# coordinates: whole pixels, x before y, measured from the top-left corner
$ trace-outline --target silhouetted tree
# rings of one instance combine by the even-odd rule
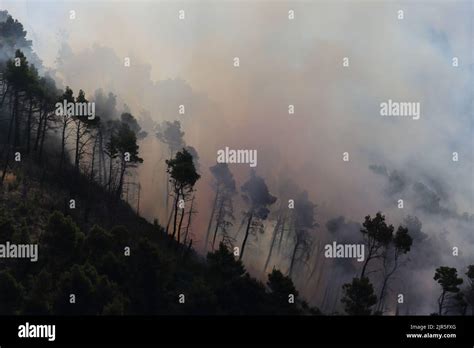
[[[234,255],[230,252],[225,244],[221,242],[218,249],[213,252],[209,252],[207,255],[208,266],[210,270],[213,275],[217,275],[221,281],[228,281],[243,276],[245,273],[245,268],[240,260],[235,260]]]
[[[367,251],[364,264],[363,265],[360,278],[364,278],[368,264],[374,259],[381,257],[383,251],[389,244],[392,240],[393,236],[394,226],[385,224],[385,216],[378,212],[373,219],[369,216],[366,216],[363,225],[364,229],[361,230],[366,244],[366,249]]]
[[[96,123],[93,121],[88,119],[87,115],[73,115],[72,119],[75,125],[75,154],[74,167],[77,172],[79,172],[81,160],[82,157],[88,144],[92,139],[90,135],[90,128],[92,123]],[[85,94],[83,90],[79,90],[78,97],[77,95],[75,103],[84,103],[85,106],[88,101],[85,97]]]
[[[467,270],[466,275],[468,279],[468,289],[467,287],[465,296],[467,304],[470,306],[471,310],[471,315],[474,315],[474,265],[469,265]]]
[[[0,186],[4,182],[9,166],[12,149],[18,147],[20,143],[20,136],[21,112],[20,103],[21,93],[27,89],[29,78],[29,66],[26,58],[22,51],[16,50],[14,59],[8,60],[6,64],[5,79],[8,85],[7,89],[10,95],[9,99],[11,109],[6,142],[2,154],[4,158],[4,162],[2,170],[2,175],[0,181]]]
[[[58,116],[58,120],[60,124],[61,132],[61,148],[59,168],[60,172],[62,170],[65,158],[66,149],[66,145],[69,134],[68,128],[73,120],[71,116],[64,110],[63,114]],[[72,89],[70,89],[68,85],[63,94],[59,100],[60,103],[64,101],[68,103],[74,103],[74,98]]]
[[[223,235],[223,240],[225,244],[229,244],[230,241],[227,232],[228,227],[232,226],[232,220],[234,219],[233,212],[233,197],[236,193],[236,185],[233,176],[226,163],[219,163],[209,168],[214,178],[213,187],[216,193],[214,199],[206,235],[205,244],[205,248],[207,249],[210,234],[213,221],[215,221],[215,227],[212,242],[212,250],[213,250],[219,228]]]
[[[29,154],[31,149],[31,136],[33,125],[33,117],[35,112],[39,111],[39,109],[36,109],[40,103],[41,98],[43,93],[40,83],[40,78],[37,70],[35,66],[31,65],[29,69],[29,78],[28,85],[26,89],[26,93],[25,98],[28,103],[26,124],[24,128],[24,138],[26,142],[26,154]]]
[[[291,277],[296,262],[306,262],[311,256],[312,244],[313,240],[311,234],[312,229],[317,226],[315,219],[315,206],[308,198],[308,193],[305,191],[300,193],[295,201],[294,214],[294,239],[293,248],[289,270],[289,276]]]
[[[165,120],[162,124],[158,125],[156,136],[160,142],[168,146],[168,158],[171,159],[178,150],[185,147],[185,144],[183,138],[184,134],[181,130],[181,125],[179,121],[170,122]],[[168,207],[169,205],[169,176],[166,176],[165,179],[166,191],[165,201],[166,215],[169,211]],[[171,215],[173,213],[172,211],[168,220],[171,221]]]
[[[456,268],[452,268],[443,266],[436,269],[434,279],[441,285],[442,289],[441,294],[438,299],[438,315],[443,315],[444,313],[446,301],[450,299],[461,291],[459,287],[463,282],[463,278],[458,278]]]
[[[265,272],[270,262],[274,249],[278,242],[278,255],[281,251],[282,243],[283,241],[287,223],[290,219],[290,214],[291,210],[288,205],[289,203],[289,199],[299,190],[292,180],[288,179],[284,179],[279,183],[278,187],[279,207],[276,213],[276,223],[274,227],[270,246],[264,267],[263,272]]]
[[[116,131],[119,123],[116,119],[118,113],[116,107],[116,97],[113,93],[109,93],[106,97],[102,89],[97,89],[94,95],[94,99],[96,108],[96,114],[100,116],[100,121],[97,126],[98,148],[98,181],[99,183],[108,185],[105,154],[108,156],[106,149],[106,144],[112,133]]]
[[[119,129],[115,140],[115,148],[117,152],[117,156],[120,162],[119,163],[120,173],[118,186],[117,191],[117,196],[120,197],[122,193],[124,177],[128,168],[136,167],[138,163],[143,163],[143,159],[138,156],[139,152],[139,147],[135,133],[129,127],[127,123],[122,123]]]
[[[382,312],[383,303],[387,287],[390,279],[395,273],[399,266],[400,257],[405,254],[409,252],[413,241],[411,237],[408,232],[408,229],[400,226],[394,236],[391,243],[385,248],[382,255],[383,263],[383,278],[381,290],[380,290],[378,306],[377,310]]]
[[[364,277],[362,278],[353,278],[352,283],[344,284],[343,289],[344,294],[341,301],[344,305],[345,311],[350,315],[371,315],[371,307],[377,303],[377,297],[374,293],[374,289],[368,277]]]
[[[22,24],[17,20],[12,18],[7,11],[0,10],[0,62],[7,60],[14,56],[17,49],[21,49],[33,64],[40,68],[41,62],[36,54],[32,51],[32,41],[26,38],[27,34]]]
[[[179,121],[175,121],[171,122],[165,121],[159,125],[156,136],[161,142],[168,146],[169,156],[171,159],[177,151],[186,146],[184,142],[183,137],[185,133],[181,131],[181,125]]]
[[[188,214],[188,221],[186,227],[184,239],[184,242],[183,242],[185,245],[187,241],[189,236],[189,232],[193,215],[196,214],[197,214],[197,212],[194,207],[195,205],[195,196],[193,195],[191,202],[190,208]]]
[[[175,158],[166,161],[167,167],[167,172],[169,173],[174,195],[174,220],[172,237],[175,238],[177,232],[178,232],[177,239],[180,243],[180,232],[177,223],[178,206],[180,197],[184,200],[189,193],[191,193],[196,182],[200,177],[195,168],[192,155],[187,150],[183,148],[183,151],[177,152]],[[184,210],[183,208],[182,214],[184,214]]]
[[[130,129],[134,132],[138,140],[144,139],[147,135],[147,132],[142,130],[141,127],[134,116],[128,112],[122,113],[122,114],[120,118],[122,123],[124,123],[128,125]]]
[[[117,159],[119,154],[118,149],[118,137],[117,135],[120,124],[118,121],[108,121],[106,129],[106,135],[108,139],[105,145],[104,153],[107,155],[108,159],[109,168],[108,169],[108,174],[107,187],[108,191],[112,193],[114,191],[115,181],[115,177],[116,177],[114,169],[114,164]]]
[[[290,277],[284,275],[278,270],[274,269],[268,276],[268,280],[267,285],[270,290],[271,300],[274,303],[276,314],[298,314],[298,310],[296,306],[296,302],[298,301],[298,292],[295,287]],[[294,301],[290,302],[290,296],[293,296],[292,300]]]
[[[37,125],[34,149],[37,153],[38,162],[42,164],[42,158],[47,131],[56,128],[56,121],[57,123],[55,112],[56,107],[55,104],[57,102],[60,92],[56,89],[54,80],[49,77],[42,77],[39,82],[41,90],[40,110]]]
[[[243,256],[247,240],[250,232],[254,233],[258,232],[263,233],[263,228],[262,221],[266,219],[269,213],[269,209],[267,207],[275,203],[277,198],[271,195],[265,182],[264,179],[256,175],[252,169],[249,179],[241,188],[243,198],[245,202],[250,208],[243,214],[247,219],[247,225],[245,234],[239,256],[240,261]]]

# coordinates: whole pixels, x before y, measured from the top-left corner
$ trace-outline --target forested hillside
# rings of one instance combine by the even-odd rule
[[[359,315],[410,314],[408,302],[416,306],[416,299],[403,282],[412,264],[429,273],[427,283],[440,286],[438,298],[432,301],[437,315],[455,314],[459,315],[474,314],[474,266],[465,263],[462,270],[445,266],[431,267],[438,240],[423,234],[420,219],[409,215],[396,227],[388,221],[398,221],[378,211],[360,218],[360,223],[339,216],[324,222],[319,219],[318,206],[301,181],[278,177],[277,184],[256,169],[256,151],[247,176],[239,181],[235,168],[230,165],[240,153],[222,152],[223,161],[205,167],[201,165],[198,150],[185,141],[181,121],[164,119],[159,123],[117,103],[119,96],[99,90],[89,91],[63,86],[55,71],[44,67],[22,25],[5,11],[0,12],[0,314],[72,314],[111,315],[142,314],[200,314]],[[144,142],[151,138],[159,143],[164,153],[155,167],[162,171],[145,188],[135,174],[145,162]],[[432,203],[438,211],[456,220],[462,229],[473,217],[443,210],[424,183],[415,182],[412,186],[422,203]],[[153,185],[159,185],[163,194],[154,201],[164,219],[145,219],[140,211],[141,195]],[[370,170],[386,179],[391,187],[406,185],[403,176],[382,166],[372,166]],[[210,206],[209,211],[198,205],[198,187],[205,173],[212,179],[206,191]],[[28,250],[38,247],[36,255],[21,257],[20,246]],[[205,225],[195,223],[198,210],[204,217]],[[198,241],[204,245],[203,252],[196,247]]]
[[[52,78],[38,73],[38,69],[25,55],[34,56],[21,24],[3,12],[0,26],[1,116],[0,241],[15,244],[38,244],[37,261],[13,258],[0,260],[0,314],[87,314],[98,315],[149,314],[306,314],[319,312],[300,300],[290,279],[275,269],[268,277],[268,282],[264,284],[249,276],[242,263],[222,244],[205,258],[198,256],[192,248],[192,242],[181,243],[176,211],[172,228],[168,234],[161,225],[148,223],[123,200],[125,175],[129,169],[141,162],[137,137],[143,136],[134,117],[129,113],[123,113],[120,119],[108,119],[105,110],[99,110],[96,119],[56,115],[57,101],[86,102],[84,91],[59,90]],[[197,179],[191,154],[184,149],[168,164],[178,195],[188,189]],[[295,301],[288,301],[289,294],[295,297]]]

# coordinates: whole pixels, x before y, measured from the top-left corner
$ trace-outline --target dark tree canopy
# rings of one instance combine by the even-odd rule
[[[352,283],[343,285],[344,296],[341,301],[344,305],[345,311],[350,315],[370,315],[372,311],[371,307],[377,303],[377,297],[374,293],[374,289],[368,278],[364,277],[365,278],[353,278]]]

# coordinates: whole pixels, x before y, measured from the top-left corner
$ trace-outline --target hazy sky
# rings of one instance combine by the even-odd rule
[[[217,150],[225,147],[258,149],[257,172],[267,179],[271,191],[276,193],[278,177],[290,175],[318,206],[319,236],[326,233],[324,225],[328,219],[341,215],[360,223],[364,216],[382,209],[390,223],[400,224],[407,215],[417,215],[423,224],[423,231],[433,238],[438,238],[436,262],[461,268],[474,262],[474,236],[471,219],[462,218],[462,213],[473,214],[473,41],[473,1],[384,1],[186,1],[88,1],[76,2],[0,0],[0,8],[6,9],[24,24],[35,50],[46,66],[56,70],[62,82],[91,95],[100,87],[115,93],[130,106],[135,115],[147,109],[155,120],[180,119],[184,126],[186,142],[200,153],[203,177],[199,184],[199,224],[204,225],[210,200],[208,167],[215,163]],[[380,104],[389,100],[421,103],[420,120],[380,116]],[[144,185],[150,185],[160,150],[157,142],[149,139],[141,146],[146,155],[140,178]],[[156,187],[145,193],[144,213],[150,219],[159,214]],[[427,291],[437,291],[432,275],[437,264],[427,270],[421,288]],[[249,174],[248,165],[235,165],[230,168],[237,175],[239,187]],[[432,298],[420,299],[420,311],[431,311]],[[461,246],[461,258],[452,258],[452,246]],[[177,104],[187,104],[186,115],[177,115]],[[59,69],[55,63],[58,56],[68,59],[66,65]],[[123,68],[123,57],[132,57],[131,68]],[[387,172],[370,170],[369,165],[384,166]],[[397,199],[404,199],[405,209],[397,209]],[[233,67],[233,57],[240,57],[240,68]],[[295,115],[288,115],[288,104],[295,105]],[[342,162],[342,153],[350,153],[350,162]],[[452,162],[452,152],[459,152],[459,162]],[[349,57],[349,68],[342,67],[343,57]],[[178,12],[185,9],[185,20],[178,20]],[[295,19],[288,20],[288,10],[295,10]],[[452,67],[453,57],[458,57],[459,67]],[[397,18],[399,9],[405,11],[403,20]],[[76,19],[70,20],[70,10],[76,11]]]

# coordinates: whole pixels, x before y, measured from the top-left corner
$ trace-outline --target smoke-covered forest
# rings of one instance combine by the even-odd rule
[[[220,106],[208,95],[197,93],[182,79],[151,81],[150,68],[135,58],[123,57],[101,44],[74,53],[64,36],[53,67],[44,64],[23,24],[3,9],[0,20],[0,315],[52,314],[67,315],[205,314],[270,315],[474,315],[474,269],[472,229],[473,214],[461,200],[456,203],[448,185],[434,174],[420,174],[419,167],[378,161],[375,153],[365,168],[353,167],[355,191],[347,191],[352,179],[339,173],[360,155],[358,151],[338,151],[326,168],[310,172],[326,149],[322,140],[301,145],[300,149],[318,145],[318,150],[293,154],[272,147],[271,140],[291,145],[282,129],[300,126],[284,126],[249,120],[250,131],[224,117],[214,124],[212,116],[220,113]],[[233,133],[253,150],[234,151],[239,141],[225,138]],[[255,100],[243,92],[235,94],[235,101]],[[263,146],[253,138],[271,139]],[[325,131],[337,129],[326,120]],[[239,59],[228,62],[239,68]],[[469,164],[471,154],[463,154]]]

